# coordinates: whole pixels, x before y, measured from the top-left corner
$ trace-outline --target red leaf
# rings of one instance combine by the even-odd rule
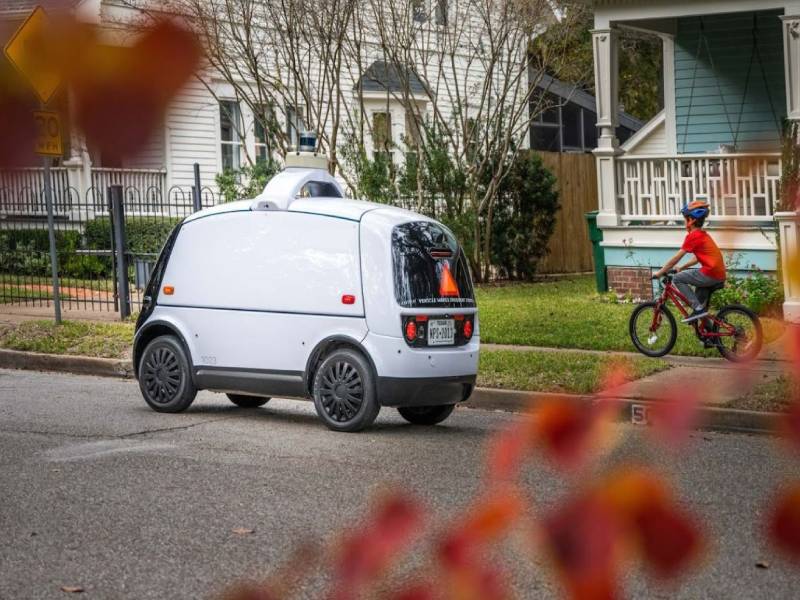
[[[559,467],[567,469],[580,467],[586,460],[599,439],[600,427],[606,420],[607,412],[604,407],[590,406],[573,401],[553,399],[542,403],[535,411],[535,439],[542,452]]]
[[[650,415],[653,425],[653,433],[667,448],[674,449],[682,447],[689,439],[691,433],[699,423],[700,391],[693,388],[684,387],[673,390],[671,394],[660,402],[654,404],[651,410]]]
[[[659,503],[645,505],[633,518],[641,541],[643,559],[658,578],[673,578],[686,569],[699,554],[701,546],[701,537],[694,521],[674,506]]]
[[[446,567],[463,567],[475,561],[478,553],[487,544],[495,540],[509,529],[524,514],[525,502],[521,495],[511,487],[496,490],[477,502],[462,519],[447,532],[439,544],[439,558]]]
[[[135,154],[145,146],[154,130],[160,127],[168,104],[197,68],[200,58],[199,44],[194,34],[168,21],[163,21],[153,27],[131,48],[110,47],[88,42],[79,58],[79,63],[72,70],[77,122],[93,145],[105,156],[111,156],[116,160]]]
[[[768,518],[768,532],[769,538],[773,545],[789,558],[800,563],[800,483],[796,483],[787,489],[780,493]]]
[[[571,597],[583,600],[606,600],[616,597],[615,579],[618,567],[619,547],[622,532],[616,517],[607,504],[593,493],[587,493],[563,504],[544,520],[543,527],[546,546],[561,578]]]
[[[619,520],[625,524],[629,536],[639,549],[642,559],[657,577],[666,578],[674,577],[687,568],[699,556],[703,543],[699,524],[678,506],[670,489],[664,481],[642,469],[628,469],[619,471],[612,475],[602,487],[602,492],[617,513]]]
[[[520,468],[526,456],[531,451],[531,439],[530,426],[523,422],[517,422],[510,427],[494,435],[488,442],[487,463],[488,479],[496,481],[507,481],[517,476]]]
[[[395,493],[385,496],[377,503],[369,520],[363,528],[345,537],[342,543],[338,557],[334,560],[334,570],[336,578],[336,587],[335,598],[349,598],[360,587],[378,576],[391,562],[419,533],[423,519],[422,507],[414,499],[399,493]]]

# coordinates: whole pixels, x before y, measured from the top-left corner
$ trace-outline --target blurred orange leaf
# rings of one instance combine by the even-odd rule
[[[450,567],[463,567],[476,562],[478,552],[484,545],[493,541],[506,532],[515,524],[525,511],[525,501],[519,492],[512,488],[507,487],[494,490],[487,496],[475,503],[462,519],[445,534],[439,544],[439,557],[444,565]]]
[[[380,575],[390,564],[417,536],[420,532],[423,521],[423,509],[417,501],[406,495],[399,492],[393,492],[385,495],[378,500],[367,522],[363,527],[344,538],[334,562],[335,587],[334,598],[348,598],[353,596],[359,588]]]
[[[779,494],[768,517],[768,536],[773,545],[789,558],[800,563],[800,483],[794,483]]]
[[[653,432],[656,438],[660,441],[669,449],[677,449],[683,446],[688,440],[691,433],[699,423],[699,412],[701,392],[693,387],[684,386],[671,390],[668,396],[661,401],[653,404],[650,410],[650,418],[653,425]]]
[[[602,428],[608,421],[608,403],[603,402],[589,406],[585,404],[564,399],[552,399],[543,402],[534,412],[534,434],[537,445],[546,457],[559,467],[567,469],[576,468],[584,464],[593,449],[597,447],[601,438]]]
[[[609,600],[616,597],[616,578],[620,553],[621,528],[616,516],[607,503],[594,492],[587,492],[562,504],[543,520],[543,530],[545,547],[554,564],[561,579],[571,598],[578,600]]]

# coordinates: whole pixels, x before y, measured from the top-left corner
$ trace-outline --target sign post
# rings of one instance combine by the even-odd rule
[[[43,57],[42,48],[48,34],[48,22],[46,12],[40,7],[36,7],[3,48],[8,59],[28,81],[40,100],[44,108],[61,83],[60,74]],[[44,176],[44,191],[47,214],[55,317],[56,324],[61,324],[61,309],[53,205],[53,198],[50,173],[51,156],[61,156],[62,152],[61,127],[58,113],[44,110],[32,112],[38,131],[36,150],[43,158]]]

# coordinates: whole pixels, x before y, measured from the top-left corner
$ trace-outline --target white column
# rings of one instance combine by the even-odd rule
[[[800,120],[800,15],[787,16],[781,17],[783,27],[784,47],[784,55],[787,108],[788,119]]]
[[[780,254],[783,277],[785,301],[784,306],[784,319],[800,324],[800,210],[796,209],[793,211],[776,213],[775,218],[778,224],[780,243]],[[788,119],[795,121],[800,120],[800,14],[781,16],[783,29],[786,97]]]
[[[619,221],[616,181],[616,157],[621,153],[616,133],[618,122],[618,32],[613,29],[598,29],[592,31],[593,41],[596,98],[598,122],[598,146],[594,153],[597,159],[598,190],[599,198],[599,211],[597,222],[600,227],[617,226]]]
[[[671,154],[677,154],[677,128],[676,105],[675,76],[675,49],[674,36],[667,34],[660,34],[663,48],[663,80],[666,131],[668,152]]]

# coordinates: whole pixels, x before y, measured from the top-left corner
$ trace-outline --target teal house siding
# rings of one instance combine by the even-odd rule
[[[705,17],[679,18],[675,48],[676,124],[678,150],[681,154],[715,152],[721,144],[736,145],[736,152],[761,151],[779,151],[782,121],[786,115],[783,39],[779,11],[761,11]]]

